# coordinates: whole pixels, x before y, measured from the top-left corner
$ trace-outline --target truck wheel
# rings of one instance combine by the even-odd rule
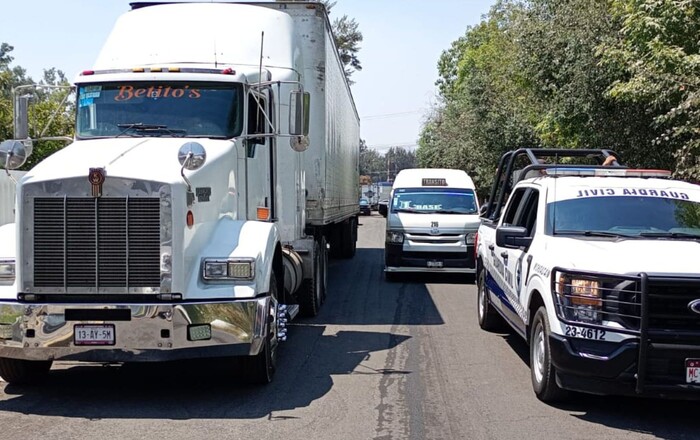
[[[0,358],[0,375],[8,383],[19,385],[29,385],[41,382],[46,379],[52,365],[52,361],[34,361],[6,358]]]
[[[272,328],[270,320],[267,321],[266,328],[267,335],[265,338],[260,353],[254,356],[244,358],[247,375],[250,383],[260,385],[265,385],[272,382],[276,368],[278,342]],[[276,279],[274,271],[271,276],[270,287],[270,294],[273,298],[277,298],[277,290]],[[277,310],[271,310],[270,313],[277,313]],[[273,319],[277,319],[276,315]]]
[[[322,237],[314,242],[314,248],[312,277],[305,279],[300,290],[299,301],[300,311],[303,316],[308,317],[313,317],[318,314],[324,295],[326,275],[326,265],[323,263],[327,260],[325,245],[325,238]]]
[[[491,331],[496,330],[504,325],[504,321],[494,309],[490,301],[485,285],[485,270],[483,269],[479,271],[477,278],[477,309],[479,326],[482,330]]]
[[[348,259],[354,257],[356,250],[356,248],[358,221],[356,217],[352,217],[342,224],[341,243],[341,258]]]
[[[566,396],[566,392],[557,385],[555,368],[551,361],[551,354],[549,342],[549,325],[547,313],[545,307],[540,307],[537,311],[533,320],[531,328],[530,341],[530,354],[531,374],[533,389],[537,397],[544,402],[553,402],[561,400]]]

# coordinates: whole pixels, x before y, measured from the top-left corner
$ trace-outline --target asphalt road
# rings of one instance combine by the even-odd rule
[[[699,403],[577,395],[569,403],[552,406],[538,402],[531,389],[526,345],[515,334],[482,332],[476,323],[475,288],[468,277],[410,276],[398,283],[386,283],[382,272],[384,219],[375,213],[361,219],[358,253],[353,260],[330,261],[328,300],[317,318],[295,321],[280,352],[277,376],[272,384],[261,388],[243,384],[234,368],[225,363],[195,362],[140,365],[107,365],[59,363],[53,368],[49,382],[38,388],[22,388],[0,383],[0,428],[3,438],[172,439],[336,439],[700,439]]]

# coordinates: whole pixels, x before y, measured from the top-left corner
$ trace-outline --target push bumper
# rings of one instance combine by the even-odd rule
[[[659,352],[655,359],[640,359],[639,340],[619,343],[568,338],[553,334],[549,338],[552,362],[557,372],[557,383],[562,388],[591,394],[659,397],[679,399],[700,399],[700,386],[685,383],[685,366],[683,362],[684,358],[700,358],[700,347],[686,347],[684,353],[674,358]],[[653,378],[640,379],[639,365],[648,365],[659,372]]]
[[[218,357],[257,354],[262,346],[266,325],[269,319],[270,296],[253,299],[222,302],[190,302],[158,304],[30,304],[11,302],[0,302],[0,357],[31,360],[69,360],[95,362],[160,361],[204,357]],[[81,324],[108,324],[114,326],[114,340],[112,345],[76,345],[74,337],[75,326]],[[189,329],[193,326],[209,326],[211,337],[203,340],[191,340]]]

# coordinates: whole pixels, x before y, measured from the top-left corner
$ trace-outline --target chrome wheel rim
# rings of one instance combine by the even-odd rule
[[[479,298],[479,302],[478,309],[479,319],[482,320],[485,314],[486,306],[486,301],[487,301],[483,283],[483,282],[480,278],[478,293]]]

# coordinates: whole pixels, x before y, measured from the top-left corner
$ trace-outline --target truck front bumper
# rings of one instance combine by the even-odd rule
[[[620,343],[588,340],[564,337],[552,333],[549,338],[552,362],[555,366],[557,383],[561,387],[569,390],[602,395],[619,395],[659,397],[681,399],[700,399],[700,385],[686,383],[685,370],[685,358],[700,358],[700,346],[684,346],[670,350],[658,348],[645,356],[640,355],[638,338]],[[639,365],[644,365],[645,374],[639,375]]]
[[[219,357],[257,354],[260,350],[270,316],[270,297],[266,296],[248,300],[138,304],[31,304],[4,301],[0,303],[0,357],[31,360],[67,360],[95,362],[161,361],[205,357]],[[83,324],[114,326],[114,338],[109,345],[77,345],[75,339],[75,327]],[[193,328],[204,330],[197,333],[191,332]]]

